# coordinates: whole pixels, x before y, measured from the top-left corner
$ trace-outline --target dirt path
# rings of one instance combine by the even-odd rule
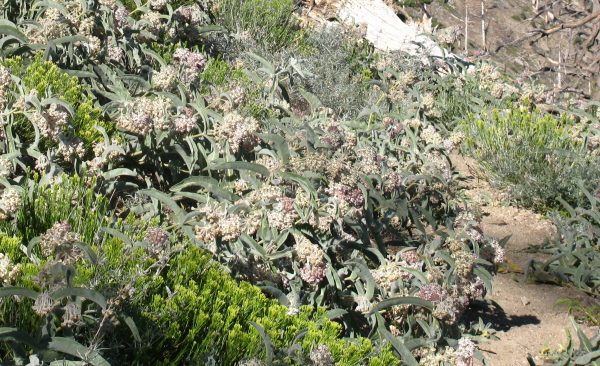
[[[475,320],[479,316],[497,330],[496,336],[501,340],[479,345],[491,366],[505,366],[528,365],[527,354],[531,354],[539,365],[543,365],[543,357],[538,356],[544,347],[555,348],[567,341],[565,327],[569,325],[569,318],[566,305],[554,306],[555,302],[565,298],[578,299],[584,302],[594,301],[575,289],[543,284],[524,284],[524,271],[532,258],[543,259],[543,255],[527,253],[521,251],[531,245],[539,245],[557,233],[551,222],[530,211],[510,206],[503,205],[504,198],[501,193],[489,187],[488,183],[477,177],[477,163],[471,159],[454,154],[451,158],[454,166],[464,176],[461,180],[467,200],[481,209],[484,234],[500,238],[512,235],[506,247],[508,261],[503,273],[498,274],[494,279],[493,290],[488,296],[494,305],[490,306],[483,304],[474,316]],[[584,332],[590,336],[596,333],[596,329],[581,325]]]

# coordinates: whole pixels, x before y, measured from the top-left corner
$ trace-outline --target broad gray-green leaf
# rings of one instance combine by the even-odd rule
[[[200,186],[206,189],[217,196],[224,198],[232,202],[238,201],[240,197],[231,192],[220,187],[219,182],[215,179],[210,177],[202,176],[193,176],[185,179],[179,183],[171,187],[170,190],[184,196],[186,192],[182,192],[182,189],[193,186]]]
[[[275,69],[273,65],[265,59],[262,57],[256,54],[250,52],[246,52],[246,55],[255,60],[261,63],[265,69],[270,75],[268,76],[273,76],[275,73]]]
[[[419,364],[414,357],[411,352],[398,337],[393,336],[390,332],[382,328],[377,329],[384,337],[387,341],[391,343],[394,348],[398,353],[403,361],[409,366],[418,366]]]
[[[35,291],[27,288],[15,286],[10,286],[12,287],[0,287],[0,297],[11,296],[19,296],[26,297],[36,300],[39,294],[37,291]]]
[[[277,288],[272,286],[258,286],[263,292],[271,296],[272,297],[277,299],[280,305],[288,307],[290,304],[290,302],[284,292]]]
[[[283,164],[287,164],[289,162],[290,154],[289,147],[286,139],[281,136],[274,134],[265,134],[255,133],[254,135],[264,140],[273,142],[280,158]]]
[[[136,177],[137,173],[136,172],[126,168],[116,168],[118,169],[114,169],[104,172],[102,177],[106,180],[110,180],[120,176],[131,176]]]
[[[72,243],[71,244],[83,250],[87,257],[93,264],[97,264],[97,255],[90,245],[84,242],[77,241]]]
[[[112,228],[104,227],[100,227],[99,230],[105,232],[122,240],[126,246],[132,247],[133,245],[131,240],[129,237],[118,230]]]
[[[81,70],[76,70],[62,69],[61,71],[68,75],[72,77],[85,78],[97,78],[96,74],[92,73],[92,72]]]
[[[84,298],[92,301],[99,305],[103,310],[107,308],[107,303],[106,299],[100,292],[87,288],[71,287],[60,289],[52,293],[52,298],[58,300],[68,296],[75,296]]]
[[[138,191],[138,193],[146,195],[156,199],[161,202],[167,206],[172,210],[176,217],[180,224],[182,222],[185,216],[185,213],[171,197],[166,194],[161,192],[154,189],[145,189]]]
[[[597,359],[600,358],[600,350],[598,350],[586,354],[575,359],[574,361],[574,365],[591,365],[592,361]],[[596,362],[593,363],[596,364]]]
[[[48,349],[63,353],[68,354],[83,360],[94,366],[112,366],[96,351],[90,350],[89,348],[79,343],[74,340],[60,337],[52,337],[47,344]]]
[[[38,236],[33,238],[32,238],[28,244],[27,249],[27,257],[31,259],[32,257],[32,252],[35,245],[41,242],[41,238]]]
[[[368,300],[372,300],[374,295],[376,284],[372,274],[370,270],[365,263],[357,259],[352,259],[348,261],[345,264],[357,266],[360,271],[360,278],[366,283],[366,287],[365,296]]]
[[[302,95],[307,102],[311,105],[312,110],[314,110],[323,106],[322,102],[318,99],[318,97],[311,93],[305,90],[300,90],[301,95]]]
[[[53,39],[49,42],[51,42],[55,44],[72,43],[77,42],[89,42],[89,39],[85,37],[81,36],[65,36],[67,37],[62,37],[54,39]]]
[[[56,98],[45,98],[41,100],[41,105],[57,104],[62,106],[67,109],[67,110],[71,117],[75,115],[74,111],[70,103],[64,100]]]
[[[286,180],[293,181],[300,185],[307,193],[314,197],[317,194],[316,191],[308,179],[300,175],[292,173],[286,172],[278,172],[277,174],[282,178]]]
[[[228,30],[227,29],[221,26],[215,25],[208,25],[210,26],[205,26],[200,28],[196,31],[198,34],[202,34],[216,32],[225,32]]]
[[[267,332],[258,324],[252,321],[248,322],[259,332],[259,334],[263,341],[265,348],[266,357],[266,361],[267,365],[272,365],[273,357],[273,350],[274,352],[273,344]]]
[[[122,316],[121,318],[125,324],[129,327],[136,342],[141,342],[141,337],[138,329],[137,326],[132,318],[128,316]]]
[[[217,165],[209,168],[211,170],[224,170],[229,169],[242,170],[246,170],[255,172],[260,174],[266,177],[270,176],[270,172],[265,166],[258,164],[246,162],[238,161],[233,162],[228,162]]]
[[[0,34],[3,34],[11,36],[18,40],[19,42],[24,43],[29,43],[29,41],[27,37],[15,27],[7,24],[2,24],[4,25],[0,25]]]
[[[2,327],[0,330],[0,340],[5,341],[14,341],[24,343],[31,347],[31,348],[36,349],[38,345],[37,340],[25,332],[16,328]]]
[[[401,305],[411,305],[420,306],[429,310],[433,311],[435,305],[431,302],[417,297],[397,297],[384,300],[375,305],[372,309],[369,314],[373,314],[380,311],[388,308],[392,306]]]
[[[166,67],[167,65],[164,59],[156,52],[152,50],[145,48],[142,51],[147,55],[151,56],[153,58],[158,62],[160,63],[161,67]]]
[[[326,317],[330,320],[332,320],[340,317],[346,314],[348,314],[348,310],[347,312],[346,310],[339,308],[335,309],[332,309],[328,311],[327,310]]]

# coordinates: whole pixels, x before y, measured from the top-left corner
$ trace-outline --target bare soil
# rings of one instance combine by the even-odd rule
[[[571,328],[566,305],[553,306],[557,301],[566,298],[578,300],[585,304],[596,304],[594,299],[575,289],[548,284],[530,283],[526,281],[525,270],[532,259],[544,260],[544,255],[524,252],[529,246],[542,244],[557,234],[552,222],[533,212],[509,205],[502,193],[492,188],[480,177],[476,161],[459,155],[451,155],[451,161],[461,176],[462,191],[469,202],[481,210],[484,233],[500,239],[510,235],[506,246],[507,262],[493,281],[493,290],[488,295],[491,305],[482,303],[475,306],[471,315],[476,320],[479,316],[494,329],[499,340],[479,345],[490,366],[505,366],[528,365],[527,354],[531,354],[538,365],[543,365],[544,358],[541,353],[544,348],[556,349],[567,342],[566,328]],[[582,329],[589,337],[598,331],[598,327],[591,327],[581,324]]]

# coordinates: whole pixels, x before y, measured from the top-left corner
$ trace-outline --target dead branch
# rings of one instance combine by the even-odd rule
[[[600,31],[600,22],[597,22],[594,27],[589,37],[583,46],[583,50],[577,58],[577,59],[576,63],[580,63],[584,56],[586,52],[595,40],[598,35]]]
[[[543,37],[557,32],[564,29],[577,28],[582,26],[588,23],[596,18],[600,17],[600,11],[592,13],[585,17],[577,21],[569,23],[565,23],[553,28],[549,30],[537,29],[531,31],[530,33],[541,33]]]

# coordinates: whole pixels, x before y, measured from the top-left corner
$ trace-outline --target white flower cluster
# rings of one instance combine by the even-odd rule
[[[267,211],[267,215],[268,221],[270,226],[278,229],[283,230],[291,228],[296,221],[301,217],[296,211],[294,207],[294,199],[287,197],[282,197],[277,204],[273,205],[273,209]]]
[[[324,261],[324,257],[323,252],[320,247],[315,244],[311,243],[309,239],[302,235],[294,234],[293,235],[296,242],[293,247],[300,262],[310,264],[316,266],[322,264]]]
[[[423,130],[420,136],[425,142],[428,145],[432,144],[441,145],[443,142],[441,135],[438,133],[433,125],[430,125],[424,129]]]
[[[177,48],[174,53],[173,57],[175,64],[181,66],[183,69],[182,82],[187,85],[195,83],[198,79],[198,75],[204,68],[208,60],[204,54],[197,52],[193,52],[185,48]]]
[[[412,85],[413,84],[418,81],[418,77],[415,75],[413,71],[410,70],[408,71],[399,72],[398,75],[397,81],[401,87],[405,88]]]
[[[356,153],[358,160],[355,166],[362,174],[368,175],[375,174],[379,175],[381,171],[381,159],[374,148],[370,147],[371,148],[362,148],[357,150]]]
[[[397,280],[407,281],[414,277],[413,275],[403,269],[403,267],[410,268],[421,267],[421,263],[418,262],[410,264],[405,261],[395,262],[397,261],[387,261],[386,263],[379,266],[376,270],[372,270],[371,272],[376,283],[382,288],[390,292]]]
[[[205,24],[206,18],[205,20],[206,15],[198,4],[194,4],[189,6],[184,6],[178,7],[174,14],[175,19],[182,23],[186,23],[193,26],[200,26]]]
[[[252,148],[258,144],[259,140],[254,134],[259,131],[259,125],[258,121],[251,117],[247,118],[242,117],[241,115],[234,111],[225,115],[222,123],[215,125],[213,131],[216,140],[221,141],[228,141],[230,149],[233,153],[237,153],[242,146],[247,149]]]
[[[20,265],[13,265],[8,255],[9,254],[0,253],[0,283],[6,283],[8,284],[14,282],[18,273],[20,269]]]
[[[177,69],[173,65],[169,65],[161,68],[161,71],[155,74],[152,79],[155,87],[162,90],[167,91],[171,91],[176,87],[176,83],[178,74]]]
[[[57,254],[57,259],[65,264],[73,264],[84,258],[84,252],[78,247],[71,245],[75,242],[81,241],[81,237],[78,233],[72,232],[72,227],[65,221],[61,222],[56,222],[53,226],[40,236],[41,241],[40,245],[43,255],[49,259],[55,251]]]
[[[505,249],[501,247],[497,240],[493,240],[483,245],[480,249],[480,257],[493,263],[498,264],[504,263],[506,259]]]
[[[70,300],[64,308],[64,313],[62,319],[61,326],[70,328],[74,326],[79,323],[82,319],[81,312],[81,306],[76,303]]]
[[[146,249],[150,257],[154,259],[161,259],[165,255],[166,251],[169,247],[170,241],[169,234],[163,228],[155,227],[148,230],[144,238],[149,244]]]
[[[161,14],[155,11],[151,11],[142,15],[138,23],[141,29],[143,29],[147,31],[154,36],[158,36],[163,27]],[[149,39],[140,34],[139,40],[143,42]]]
[[[9,188],[4,190],[0,196],[0,220],[6,219],[11,215],[15,214],[22,205],[22,200],[21,195],[17,189]]]
[[[52,103],[48,109],[41,112],[36,112],[31,115],[30,120],[35,123],[43,136],[51,139],[56,142],[58,141],[58,134],[62,132],[63,128],[69,122],[69,114],[63,106],[55,103]]]
[[[150,7],[153,9],[157,10],[161,10],[165,8],[167,4],[171,4],[172,2],[172,0],[150,0],[149,3]]]
[[[8,69],[1,65],[0,66],[0,111],[5,109],[4,108],[6,107],[8,88],[11,82],[11,75]]]
[[[32,308],[39,316],[45,316],[53,312],[58,302],[53,299],[47,291],[38,295]]]
[[[142,136],[146,136],[155,128],[159,130],[168,130],[172,128],[173,124],[169,111],[171,106],[168,100],[162,96],[158,96],[152,99],[147,97],[137,98],[134,102],[130,101],[123,102],[120,110],[120,114],[116,122],[117,126],[122,129]]]
[[[474,366],[474,357],[477,347],[471,339],[466,337],[461,337],[458,342],[459,347],[456,353],[457,357],[455,364],[457,366]]]
[[[42,40],[44,44],[51,40],[70,35],[67,23],[59,20],[63,17],[61,12],[57,9],[53,8],[47,8],[44,13],[43,17],[39,20],[40,28],[30,28],[32,37],[37,40]],[[38,44],[42,42],[34,42]],[[30,36],[30,41],[33,41]]]
[[[112,46],[108,48],[107,53],[108,58],[118,63],[122,62],[125,56],[125,51],[121,48],[117,46]]]
[[[184,108],[183,113],[180,113],[173,121],[173,126],[175,131],[180,134],[190,133],[193,129],[197,127],[198,120],[194,113],[192,109],[188,108]]]
[[[76,157],[81,158],[85,155],[85,149],[83,141],[77,137],[73,137],[61,142],[58,153],[62,155],[65,162],[74,162]]]
[[[228,214],[217,202],[207,204],[203,207],[198,209],[202,217],[199,222],[199,224],[195,227],[196,239],[201,241],[211,246],[216,238],[220,238],[224,241],[235,241],[243,232],[252,235],[260,228],[262,216],[260,212],[255,210],[248,212],[237,214]],[[214,246],[211,250],[215,251]]]
[[[456,351],[451,347],[447,346],[443,349],[437,350],[433,347],[422,348],[416,351],[420,357],[419,362],[419,366],[438,366],[442,364],[454,364],[456,360]]]
[[[115,28],[120,29],[121,29],[128,25],[128,21],[129,11],[123,6],[117,6],[114,11],[113,15],[114,19],[114,24]]]
[[[5,158],[1,157],[0,158],[0,177],[7,178],[11,176],[14,172],[14,170],[13,163],[9,160]]]
[[[433,109],[435,106],[435,101],[436,103],[435,96],[431,93],[427,93],[422,97],[421,106],[425,111],[429,111]]]
[[[329,349],[326,345],[321,344],[315,349],[311,350],[310,354],[310,358],[314,365],[315,366],[334,366],[335,361]]]

